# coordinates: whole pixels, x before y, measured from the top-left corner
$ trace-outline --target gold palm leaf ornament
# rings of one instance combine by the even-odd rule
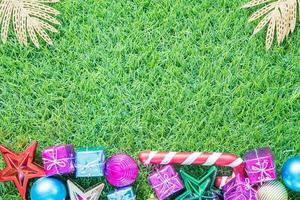
[[[263,6],[255,12],[250,16],[249,21],[250,22],[254,21],[258,19],[261,19],[255,29],[253,33],[254,35],[263,29],[268,24],[267,30],[266,41],[266,48],[269,49],[272,45],[275,35],[277,38],[277,42],[280,46],[284,39],[288,37],[289,33],[294,32],[296,25],[297,21],[297,17],[298,7],[300,4],[300,0],[276,0],[278,1],[270,0],[253,0],[243,6],[243,8],[248,8],[258,6]]]
[[[59,31],[52,25],[60,25],[59,21],[54,18],[60,13],[58,11],[47,5],[48,4],[55,3],[60,0],[0,0],[0,14],[1,34],[1,38],[3,43],[5,44],[7,40],[8,35],[9,27],[12,26],[18,40],[20,44],[27,46],[28,44],[28,36],[30,39],[37,48],[39,48],[39,43],[38,36],[44,40],[47,44],[52,45],[53,43],[47,32],[48,31],[55,33]]]

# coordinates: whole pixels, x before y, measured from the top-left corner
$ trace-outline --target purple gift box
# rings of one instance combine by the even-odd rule
[[[57,145],[59,146],[55,146],[49,147],[47,148],[42,151],[42,158],[44,165],[44,169],[47,176],[49,176],[59,174],[67,174],[71,173],[75,171],[74,160],[75,152],[74,154],[74,149],[73,145]]]
[[[254,184],[261,183],[268,181],[276,180],[277,179],[275,163],[273,157],[272,153],[270,148],[262,148],[253,150],[247,152],[244,158],[245,165],[246,171],[250,181],[250,184]]]
[[[167,165],[150,174],[149,178],[148,179],[157,196],[159,200],[163,200],[169,197],[175,193],[183,189],[185,187],[184,186],[181,179],[179,175],[174,168],[170,165]]]
[[[223,186],[222,191],[223,189],[224,200],[258,200],[256,190],[252,188],[249,182],[249,178],[245,178],[239,174],[238,175]]]

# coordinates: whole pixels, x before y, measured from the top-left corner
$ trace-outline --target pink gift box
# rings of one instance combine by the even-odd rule
[[[270,148],[262,148],[258,149],[252,150],[246,153],[244,159],[246,171],[250,181],[250,184],[255,184],[275,180],[277,179],[275,163],[273,157],[272,153]]]
[[[167,165],[150,174],[150,175],[148,179],[157,196],[159,200],[163,200],[167,198],[176,193],[184,188],[184,186],[180,177],[174,168],[170,165]]]
[[[224,185],[222,189],[223,190],[224,200],[258,200],[257,193],[255,189],[250,185],[249,180],[248,178],[244,178],[242,175],[238,174],[237,175],[237,176]]]
[[[55,146],[49,147],[43,150],[42,153],[42,158],[44,165],[44,169],[47,176],[49,176],[59,174],[67,174],[72,173],[75,171],[74,160],[75,152],[74,154],[74,149],[73,145],[58,145],[60,146]]]

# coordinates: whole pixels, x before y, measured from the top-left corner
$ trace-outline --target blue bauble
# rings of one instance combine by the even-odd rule
[[[55,178],[48,177],[45,177],[38,179],[32,186],[30,194],[31,198],[31,200],[65,200],[66,198],[67,193],[66,192],[66,188],[63,182]]]
[[[296,156],[296,157],[291,158],[287,161],[284,163],[282,171],[282,177],[285,184],[288,188],[294,191],[299,192],[300,192],[300,156]]]

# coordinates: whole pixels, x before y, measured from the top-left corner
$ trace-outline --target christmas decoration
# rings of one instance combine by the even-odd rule
[[[76,165],[76,177],[90,177],[103,176],[104,171],[105,157],[103,149],[100,147],[98,148],[81,148],[76,151],[75,159]]]
[[[69,191],[70,199],[73,200],[98,200],[100,197],[102,191],[104,187],[104,183],[100,184],[97,186],[91,189],[83,191],[80,187],[76,185],[72,182],[69,180],[68,179],[67,183]]]
[[[238,174],[237,176],[224,185],[222,189],[223,191],[224,196],[224,200],[258,200],[255,189],[253,189],[249,182],[249,179],[242,176]]]
[[[221,187],[232,178],[237,174],[244,174],[244,165],[243,160],[239,157],[233,154],[225,153],[215,153],[193,152],[195,153],[189,152],[166,152],[148,151],[144,151],[139,154],[139,158],[140,162],[146,165],[151,164],[156,164],[165,165],[169,164],[192,165],[196,165],[213,166],[211,165],[220,166],[225,166],[233,168],[233,175],[230,177],[217,177],[216,186]]]
[[[275,162],[274,162],[272,153],[270,148],[259,148],[261,149],[256,149],[249,151],[246,153],[244,158],[246,170],[247,173],[250,181],[250,184],[254,184],[278,179],[277,178],[275,166]]]
[[[118,187],[124,187],[134,183],[138,175],[138,167],[136,161],[130,156],[126,154],[115,154],[108,160],[107,160],[105,168],[105,175],[108,182],[112,185]]]
[[[131,186],[127,187],[126,187],[119,189],[118,189],[115,191],[107,195],[108,200],[135,200],[136,198],[136,197]]]
[[[19,154],[16,153],[10,150],[6,147],[2,145],[0,145],[0,150],[3,156],[4,160],[6,164],[6,168],[1,171],[0,174],[0,180],[1,182],[8,181],[13,181],[15,185],[20,193],[23,200],[26,200],[26,194],[28,182],[31,179],[41,177],[45,175],[43,168],[38,165],[34,162],[34,156],[37,145],[37,144],[36,140],[32,145],[28,147],[25,151]]]
[[[270,181],[272,182],[267,182],[258,187],[257,191],[257,195],[259,200],[288,200],[288,194],[283,184],[278,181]]]
[[[66,188],[63,182],[55,178],[45,177],[43,177],[34,182],[34,183],[32,186],[30,194],[31,200],[51,200],[49,199],[56,200],[65,200],[67,195]]]
[[[289,33],[294,32],[296,26],[297,16],[297,4],[297,0],[252,0],[243,6],[243,8],[248,8],[256,6],[263,5],[264,6],[250,16],[249,21],[250,22],[254,21],[260,18],[262,18],[254,30],[253,34],[255,35],[260,31],[268,24],[267,34],[266,39],[266,48],[269,49],[272,45],[275,35],[275,30],[277,33],[277,42],[280,46],[284,39],[288,37]],[[300,4],[300,1],[298,0],[298,4]]]
[[[296,192],[300,192],[300,156],[296,156],[291,158],[284,163],[282,170],[282,177],[285,184],[288,188]]]
[[[73,145],[69,144],[71,145],[61,145],[49,147],[43,150],[42,153],[42,157],[46,174],[48,176],[59,174],[67,174],[71,173],[75,171],[74,160],[75,154]]]
[[[224,195],[224,200],[288,200],[288,195],[286,189],[280,182],[276,181],[276,171],[272,153],[270,148],[261,148],[249,151],[245,155],[245,161],[233,154],[221,153],[205,153],[197,152],[193,153],[183,152],[142,152],[138,155],[140,160],[144,165],[152,164],[163,165],[159,168],[156,168],[150,175],[148,179],[159,200],[163,200],[171,198],[176,198],[176,200],[198,199],[207,200],[222,200]],[[23,199],[26,200],[26,191],[29,179],[41,177],[46,175],[50,176],[56,174],[67,174],[75,171],[74,161],[76,156],[76,173],[77,177],[90,177],[103,175],[103,171],[109,183],[119,188],[108,194],[107,198],[111,200],[134,200],[137,198],[131,185],[136,179],[138,175],[138,167],[136,162],[132,157],[127,154],[121,153],[113,155],[105,164],[105,158],[103,148],[81,148],[77,150],[75,155],[73,145],[61,145],[49,147],[42,151],[42,159],[44,163],[44,169],[33,162],[35,150],[38,142],[34,142],[28,149],[20,154],[15,153],[0,144],[0,150],[7,165],[5,169],[0,172],[0,181],[13,181],[18,189]],[[58,179],[49,177],[44,177],[35,182],[32,187],[30,194],[32,200],[54,199],[59,200],[64,200],[66,197],[66,189],[63,182]],[[284,164],[282,171],[284,181],[293,191],[299,191],[300,157],[293,157]],[[80,187],[68,180],[67,183],[70,195],[70,200],[98,200],[105,185],[101,184],[90,190],[83,191]],[[169,164],[190,165],[197,165],[212,166],[205,175],[198,179],[194,177],[182,170],[180,172],[183,182],[173,166]],[[216,166],[233,167],[233,177],[216,177],[217,171]],[[218,186],[223,186],[223,192],[219,189],[213,187],[216,181]],[[245,166],[248,178],[244,178]],[[183,194],[175,196],[183,190]],[[150,199],[156,199],[155,197],[151,197]]]
[[[199,179],[196,179],[187,173],[182,170],[181,171],[181,176],[182,176],[186,191],[183,194],[176,198],[176,200],[196,199],[202,199],[204,195],[205,196],[212,196],[212,192],[213,193],[217,191],[213,188],[213,184],[216,177],[217,169],[217,168],[213,166],[207,171],[209,172]]]
[[[0,12],[1,36],[3,43],[6,43],[8,35],[8,31],[10,26],[11,20],[13,25],[16,36],[20,44],[27,46],[28,44],[28,36],[36,47],[39,48],[39,44],[38,37],[39,36],[50,45],[54,44],[53,43],[47,32],[48,31],[57,33],[59,31],[50,24],[59,25],[60,23],[53,17],[58,15],[59,12],[45,4],[48,3],[54,3],[60,1],[58,0],[20,0],[4,0],[0,2]]]
[[[157,196],[159,200],[163,200],[167,198],[176,193],[184,188],[183,184],[180,177],[173,167],[171,165],[167,165],[159,169],[151,174],[150,175],[148,179]]]

